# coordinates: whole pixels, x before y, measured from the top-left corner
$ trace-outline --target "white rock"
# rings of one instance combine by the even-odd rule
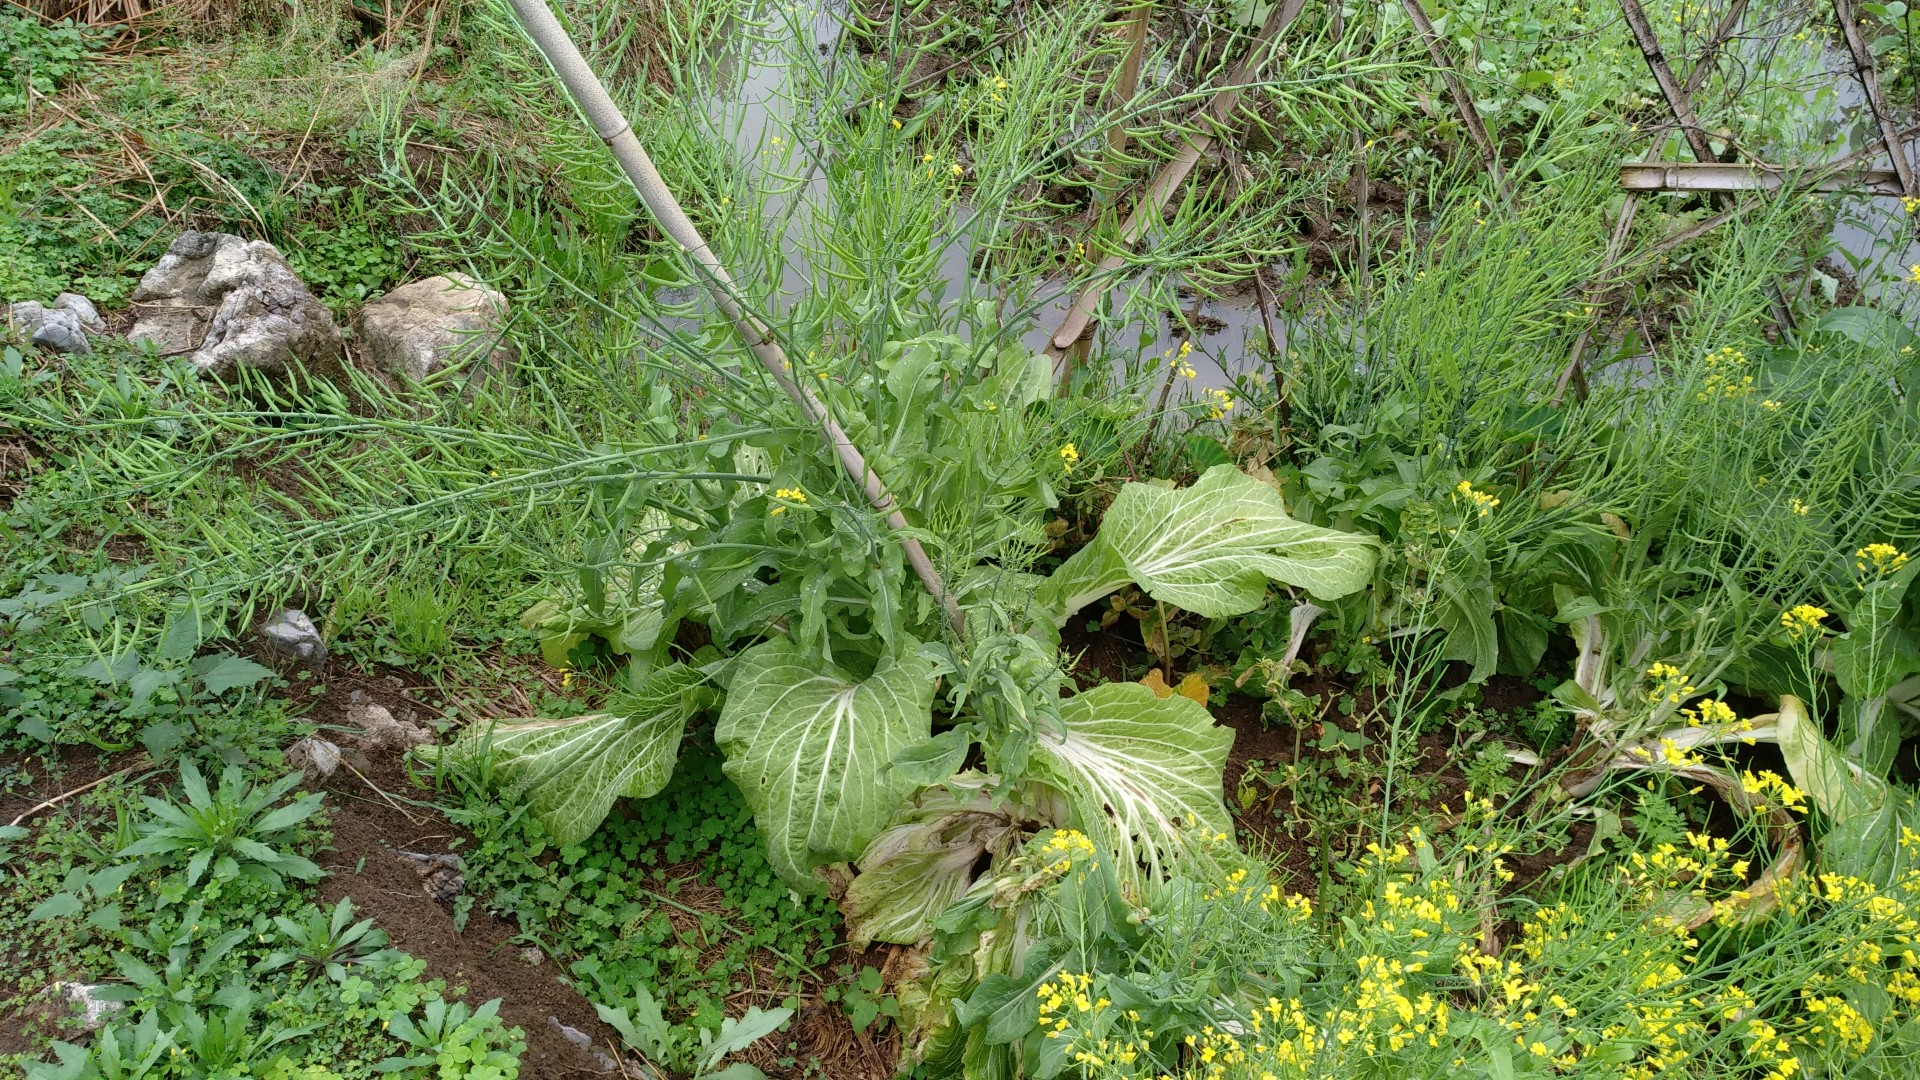
[[[360,714],[359,721],[364,733],[358,740],[360,746],[368,752],[391,751],[403,752],[433,742],[433,735],[429,730],[416,724],[400,721],[385,707],[369,703]]]
[[[176,239],[159,262],[144,275],[132,298],[139,319],[128,335],[129,341],[150,343],[164,355],[189,354],[197,369],[219,376],[238,366],[275,372],[291,366],[339,359],[342,338],[327,309],[310,293],[274,245],[219,233],[186,232]]]
[[[103,333],[107,325],[95,306],[87,297],[76,293],[62,292],[55,298],[54,308],[70,311],[77,316],[83,328],[90,333]]]
[[[298,609],[290,608],[282,611],[277,617],[260,628],[260,636],[272,651],[286,658],[298,661],[317,672],[324,664],[327,657],[327,649],[320,633],[305,613]]]
[[[331,777],[341,763],[342,755],[340,748],[330,741],[309,735],[297,741],[288,748],[285,754],[287,764],[320,779]]]
[[[114,1015],[125,1009],[125,1003],[120,1001],[103,1000],[96,996],[109,988],[104,984],[91,984],[72,982],[55,982],[48,986],[46,993],[57,1000],[63,1000],[70,1006],[78,1006],[83,1010],[78,1018],[83,1030],[90,1032],[98,1030]]]
[[[488,364],[503,364],[508,351],[498,340],[509,309],[503,294],[462,273],[451,273],[403,285],[366,304],[358,316],[358,332],[373,366],[390,374],[418,381],[441,369],[485,354]]]
[[[9,315],[18,332],[32,344],[44,346],[64,353],[77,354],[89,352],[90,348],[80,314],[58,306],[50,308],[32,300],[10,304]]]

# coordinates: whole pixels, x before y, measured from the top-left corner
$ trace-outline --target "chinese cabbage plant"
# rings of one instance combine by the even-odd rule
[[[695,451],[756,480],[700,481],[675,501],[655,489],[606,496],[608,531],[589,551],[628,553],[575,601],[544,605],[540,617],[581,607],[580,624],[547,626],[566,641],[590,625],[632,625],[605,611],[646,612],[647,634],[623,638],[631,687],[596,715],[478,726],[437,753],[442,761],[475,765],[523,800],[560,844],[584,840],[619,797],[649,797],[667,783],[687,720],[720,695],[715,740],[755,817],[773,865],[793,889],[817,891],[840,879],[856,938],[918,944],[974,883],[975,867],[1012,854],[1039,828],[1075,828],[1094,840],[1136,890],[1230,829],[1220,783],[1232,736],[1199,703],[1134,684],[1107,684],[1076,694],[1060,662],[1058,629],[1079,607],[1132,583],[1160,601],[1214,618],[1255,610],[1274,581],[1326,600],[1359,590],[1372,578],[1376,541],[1292,520],[1273,487],[1224,464],[1182,489],[1164,482],[1124,484],[1091,542],[1045,578],[1025,571],[1045,545],[1042,514],[1053,502],[1046,367],[1016,348],[982,361],[955,337],[890,344],[875,369],[830,370],[820,389],[911,512],[909,522],[943,557],[966,615],[963,636],[948,630],[938,602],[911,580],[880,522],[838,476],[810,432],[735,431],[716,418]],[[684,625],[699,624],[711,646],[669,654]]]

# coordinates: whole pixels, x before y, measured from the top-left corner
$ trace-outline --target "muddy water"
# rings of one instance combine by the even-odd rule
[[[767,215],[784,223],[781,304],[794,305],[817,286],[804,243],[809,215],[831,211],[826,183],[791,139],[796,129],[804,130],[808,111],[840,104],[802,99],[806,65],[828,63],[842,31],[843,5],[778,5],[764,9],[755,33],[736,35],[738,46],[721,57],[711,73],[712,90],[703,108],[710,124],[734,149],[738,160],[770,178],[802,176],[805,181],[769,200]],[[1204,301],[1188,360],[1196,377],[1178,380],[1174,403],[1210,388],[1231,389],[1235,376],[1264,369],[1264,326],[1251,292],[1244,299]],[[1113,358],[1117,375],[1166,370],[1165,355],[1176,352],[1186,337],[1168,318],[1153,318],[1118,326],[1096,326],[1092,353]],[[1033,282],[1005,307],[1025,314],[1004,331],[1036,351],[1042,350],[1073,299],[1056,280]],[[965,228],[973,219],[972,207],[955,207],[955,230],[939,261],[949,306],[986,294],[985,285],[971,279],[973,243]],[[1116,285],[1113,296],[1142,285],[1136,282]],[[1285,327],[1276,321],[1276,330],[1284,347]],[[1191,309],[1192,296],[1181,299],[1182,310]]]
[[[1836,221],[1830,236],[1836,250],[1836,259],[1851,272],[1861,289],[1861,300],[1871,302],[1913,324],[1920,313],[1920,290],[1912,279],[1910,268],[1920,264],[1920,242],[1915,239],[1914,216],[1907,213],[1898,198],[1885,196],[1848,196],[1836,198]],[[1882,145],[1880,133],[1845,50],[1829,50],[1824,59],[1825,77],[1832,92],[1828,118],[1840,126],[1844,140],[1836,155]],[[1909,140],[1902,148],[1909,161],[1915,161],[1920,140]],[[1872,163],[1885,167],[1887,160],[1883,149]]]
[[[841,103],[801,100],[802,66],[830,63],[841,34],[844,3],[810,6],[790,4],[769,5],[754,32],[735,36],[740,45],[722,57],[711,76],[714,89],[705,105],[709,120],[734,148],[740,161],[770,177],[804,177],[768,204],[771,217],[785,221],[782,306],[796,303],[817,287],[804,240],[809,216],[831,211],[826,183],[790,139],[796,130],[805,130],[807,113]],[[1155,384],[1167,368],[1164,358],[1190,339],[1194,350],[1186,357],[1197,377],[1176,382],[1175,404],[1213,388],[1232,388],[1237,377],[1267,370],[1266,328],[1250,289],[1238,298],[1205,300],[1199,307],[1199,330],[1189,339],[1174,319],[1161,316],[1120,325],[1095,324],[1092,354],[1111,358],[1118,376],[1148,373]],[[1920,289],[1908,279],[1908,267],[1920,265],[1912,220],[1894,197],[1834,196],[1836,219],[1830,237],[1836,260],[1847,267],[1861,288],[1862,297],[1912,320],[1920,310]],[[1844,53],[1830,50],[1816,80],[1832,92],[1809,97],[1811,127],[1842,132],[1825,150],[1836,157],[1877,141],[1878,132]],[[1073,299],[1058,280],[1028,283],[1024,295],[1002,306],[1022,313],[1002,332],[1039,352]],[[955,229],[940,262],[946,302],[953,306],[987,293],[971,276],[973,245],[965,225],[973,216],[969,207],[956,208]],[[1290,327],[1275,313],[1276,348],[1285,350]],[[1144,285],[1137,281],[1116,284],[1113,298]],[[1193,301],[1190,293],[1179,304],[1190,311]],[[1907,147],[1910,158],[1920,146],[1918,139]]]

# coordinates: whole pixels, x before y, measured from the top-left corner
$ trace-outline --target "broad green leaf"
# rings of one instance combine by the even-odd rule
[[[1066,799],[1075,825],[1114,855],[1119,873],[1131,879],[1142,870],[1162,879],[1202,844],[1231,833],[1233,826],[1222,801],[1223,769],[1234,738],[1232,730],[1215,725],[1207,710],[1183,695],[1158,698],[1150,688],[1136,683],[1108,683],[1063,701],[1064,735],[1045,732],[1037,739],[1030,763],[1034,778],[1058,790]]]
[[[1920,829],[1920,806],[1910,794],[1896,793],[1868,811],[1855,815],[1829,829],[1818,844],[1825,871],[1866,881],[1886,889],[1904,878],[1915,862],[1900,842],[1906,831]]]
[[[212,696],[217,696],[229,690],[250,686],[273,674],[272,670],[246,658],[230,655],[219,658],[200,675],[205,693]]]
[[[1153,484],[1126,484],[1109,509],[1093,542],[1065,561],[1041,587],[1040,598],[1062,623],[1079,608],[1133,581],[1154,598],[1210,618],[1244,614],[1262,605],[1268,578],[1305,589],[1319,599],[1332,599],[1359,590],[1370,580],[1379,545],[1371,538],[1317,527],[1288,518],[1278,492],[1227,464],[1209,468],[1195,484],[1182,490]]]
[[[1910,639],[1896,624],[1905,595],[1920,565],[1915,563],[1913,568],[1867,583],[1850,611],[1846,615],[1847,632],[1832,644],[1832,651],[1835,679],[1846,694],[1861,699],[1880,698],[1911,671],[1915,663]]]
[[[166,624],[161,644],[156,654],[158,660],[175,663],[190,659],[204,639],[204,629],[199,610],[193,606],[172,613]]]
[[[1899,320],[1873,307],[1837,307],[1823,314],[1813,325],[1812,332],[1831,332],[1839,334],[1859,344],[1870,345],[1892,351],[1900,347],[1920,342],[1912,330]]]
[[[1846,696],[1842,711],[1855,740],[1849,747],[1872,775],[1882,775],[1896,755],[1901,734],[1887,716],[1889,690],[1919,667],[1920,645],[1911,632],[1897,624],[1904,598],[1916,574],[1920,572],[1920,562],[1901,571],[1866,583],[1846,616],[1847,631],[1832,643],[1830,652],[1835,679]]]
[[[930,737],[933,667],[908,640],[901,655],[882,659],[871,678],[861,683],[803,650],[787,637],[756,646],[739,656],[714,738],[726,757],[725,772],[739,786],[768,845],[770,863],[794,888],[818,888],[812,872],[819,865],[853,858],[887,823],[913,785],[887,768],[897,753]]]
[[[1809,717],[1804,705],[1799,699],[1789,695],[1781,697],[1777,725],[1779,746],[1792,780],[1836,826],[1842,825],[1850,818],[1873,811],[1888,801],[1885,781],[1860,775],[1849,764],[1842,753],[1825,739],[1817,722]]]
[[[916,946],[932,933],[934,921],[973,885],[975,867],[984,854],[1000,855],[1022,835],[1005,802],[999,809],[985,790],[940,786],[922,793],[862,852],[858,860],[859,871],[841,902],[849,941],[862,950],[874,940]]]
[[[29,912],[28,917],[29,921],[38,921],[78,914],[83,910],[83,904],[77,896],[67,892],[59,892],[43,901]]]
[[[607,712],[559,720],[535,719],[472,727],[459,740],[438,750],[440,759],[461,764],[489,762],[497,784],[524,799],[547,832],[562,846],[581,842],[596,829],[618,797],[643,798],[659,793],[672,774],[686,721],[692,710],[690,692],[704,681],[703,674],[678,663],[651,672],[636,691],[615,699]]]
[[[916,786],[929,786],[940,783],[958,772],[972,745],[973,734],[971,724],[962,724],[933,736],[926,741],[909,746],[896,755],[888,766],[892,774]]]
[[[656,1000],[644,985],[636,984],[634,1009],[631,1014],[627,1009],[596,1005],[596,1010],[602,1020],[610,1025],[635,1049],[655,1059],[664,1059],[672,1053],[673,1026],[666,1021]]]
[[[87,678],[102,683],[115,685],[125,682],[142,669],[141,659],[137,651],[130,651],[120,656],[111,658],[99,657],[74,671],[77,677]]]
[[[1435,609],[1435,619],[1446,631],[1443,659],[1463,661],[1471,665],[1470,682],[1482,682],[1494,673],[1498,659],[1498,635],[1494,619],[1495,596],[1491,583],[1484,578],[1473,580],[1459,576],[1441,576],[1439,584],[1439,597]]]
[[[793,1009],[781,1007],[770,1010],[750,1007],[739,1020],[724,1019],[718,1035],[701,1056],[700,1071],[704,1074],[711,1070],[727,1055],[744,1049],[775,1031],[793,1015]]]

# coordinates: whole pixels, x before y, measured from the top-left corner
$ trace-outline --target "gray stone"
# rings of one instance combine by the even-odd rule
[[[428,895],[443,903],[452,903],[464,889],[464,864],[459,856],[449,853],[420,853],[394,849],[394,854],[410,863],[422,880],[423,888]]]
[[[69,309],[58,307],[49,308],[33,301],[11,303],[9,310],[11,320],[21,335],[33,344],[47,347],[63,353],[78,354],[89,352],[90,347],[80,315]]]
[[[445,367],[485,356],[485,362],[496,366],[504,362],[509,352],[498,340],[509,306],[503,294],[459,272],[405,284],[366,304],[358,316],[358,332],[369,361],[380,371],[418,381]]]
[[[176,239],[164,257],[144,275],[132,298],[139,319],[127,337],[167,355],[188,354],[198,369],[218,376],[240,366],[273,373],[291,367],[339,360],[342,339],[329,311],[306,288],[274,245],[219,233],[186,232]]]
[[[336,744],[316,736],[308,736],[297,741],[284,752],[287,765],[305,772],[311,779],[324,779],[332,776],[342,762],[342,752]]]
[[[628,1072],[617,1061],[596,1049],[593,1037],[586,1032],[566,1024],[555,1015],[550,1014],[548,1021],[566,1041],[580,1049],[593,1055],[602,1073],[621,1072],[624,1076]],[[638,1075],[654,1075],[650,1070],[639,1070]]]
[[[433,734],[419,725],[396,719],[388,709],[376,704],[370,704],[361,709],[358,720],[364,732],[356,741],[360,747],[370,753],[395,752],[403,753],[415,747],[433,742]]]
[[[62,292],[55,298],[54,308],[69,311],[77,316],[83,328],[89,333],[104,333],[106,328],[105,321],[91,301],[83,295],[67,292]]]
[[[319,631],[303,611],[290,608],[281,612],[279,616],[261,627],[260,636],[274,653],[307,666],[317,672],[325,665],[327,650]]]
[[[527,946],[522,949],[520,954],[523,962],[529,966],[538,966],[545,962],[546,956],[540,948],[532,946]]]

